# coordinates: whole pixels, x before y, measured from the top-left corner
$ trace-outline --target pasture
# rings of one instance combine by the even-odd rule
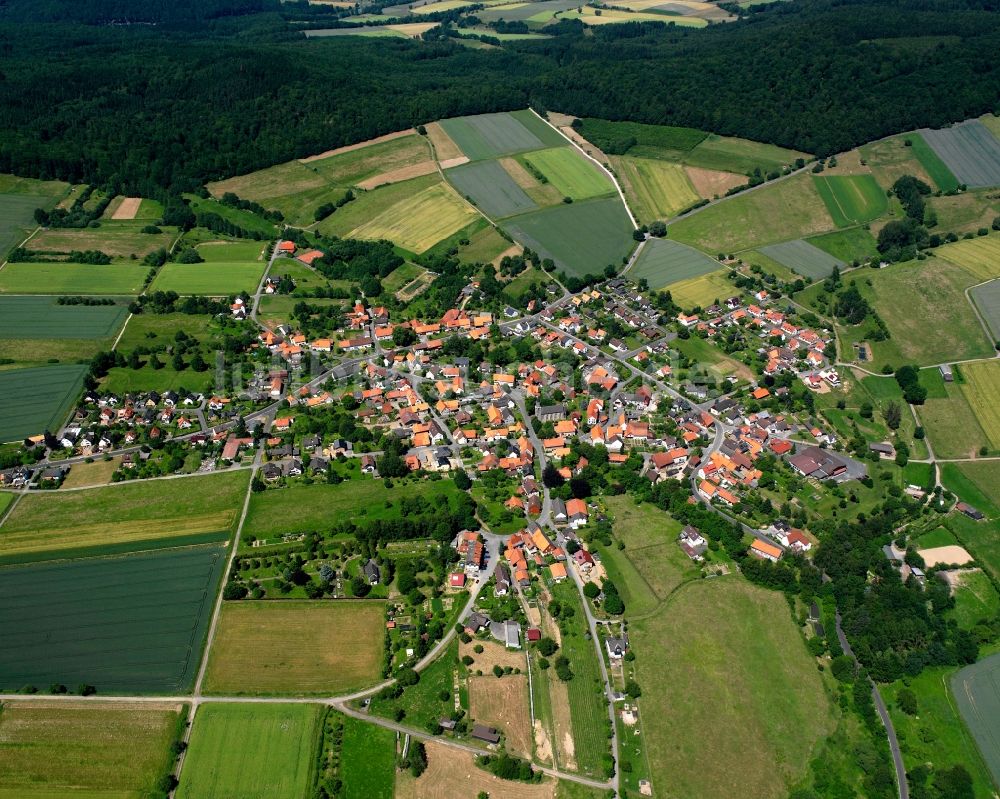
[[[978,568],[962,571],[958,577],[958,586],[954,592],[955,608],[948,614],[964,629],[970,630],[983,621],[995,618],[1000,610],[1000,596],[987,574]]]
[[[475,210],[470,206],[448,186],[438,183],[392,206],[350,232],[350,238],[371,239],[388,239],[407,250],[418,254],[424,252],[436,243],[469,224],[476,215]]]
[[[636,678],[643,689],[643,704],[652,710],[643,715],[645,747],[653,774],[669,774],[672,792],[691,799],[725,796],[783,797],[804,774],[814,748],[834,729],[833,710],[821,679],[780,594],[756,587],[738,578],[727,577],[708,581],[692,581],[673,595],[667,611],[631,622],[630,637],[636,656]],[[712,758],[699,757],[706,739],[712,739]],[[690,674],[698,673],[698,690],[690,691]],[[752,739],[754,756],[747,757],[747,741]]]
[[[168,771],[172,758],[168,747],[178,734],[184,708],[179,704],[45,701],[5,702],[0,710],[0,799],[42,799],[60,797],[88,799],[131,799],[151,795],[157,780]]]
[[[101,692],[168,692],[185,690],[194,678],[215,596],[226,561],[226,550],[218,545],[137,554],[122,558],[97,558],[3,569],[4,595],[0,600],[0,625],[4,630],[5,645],[0,655],[0,686],[10,690],[29,684],[45,686],[60,682],[72,689],[81,684],[93,685]]]
[[[152,347],[171,344],[177,332],[182,330],[187,334],[204,342],[212,340],[217,333],[212,319],[206,315],[182,314],[184,313],[158,314],[148,313],[133,315],[127,324],[119,342],[119,347],[124,353],[140,346]]]
[[[526,674],[514,674],[498,679],[492,673],[485,676],[470,677],[468,685],[470,718],[480,723],[495,727],[503,734],[508,752],[523,757],[531,757],[533,750],[533,734],[530,716],[527,678]],[[524,665],[523,660],[520,664],[523,671]]]
[[[612,162],[618,179],[637,218],[644,223],[659,219],[664,220],[695,203],[700,199],[684,167],[678,164],[648,158],[612,157]]]
[[[381,481],[361,476],[338,484],[297,485],[252,494],[248,513],[243,530],[243,538],[251,541],[253,537],[266,538],[277,533],[293,533],[326,530],[347,514],[358,523],[373,520],[398,517],[399,513],[397,502],[402,498],[419,496],[433,502],[437,496],[454,497],[458,492],[452,480],[404,482],[396,482],[392,489],[386,489]]]
[[[811,244],[829,254],[835,258],[846,263],[852,263],[856,260],[860,262],[878,256],[876,241],[870,232],[862,228],[852,228],[844,230],[815,236],[807,240]]]
[[[961,716],[976,742],[980,752],[995,782],[1000,782],[1000,654],[994,654],[957,672],[951,679],[951,689]]]
[[[0,371],[0,442],[19,440],[28,436],[40,434],[46,430],[54,431],[66,420],[78,397],[89,366],[75,364],[71,365],[53,365]]]
[[[815,185],[837,227],[848,227],[869,222],[883,215],[888,209],[888,200],[885,193],[871,175],[863,174],[828,177],[814,176]]]
[[[961,240],[936,249],[935,254],[960,267],[981,282],[1000,277],[1000,236],[996,235]]]
[[[181,295],[199,295],[222,296],[244,292],[255,293],[266,266],[265,262],[255,262],[231,263],[212,261],[211,262],[191,264],[177,263],[169,263],[162,266],[150,287],[150,291],[173,291]]]
[[[941,130],[921,129],[920,135],[960,183],[973,188],[982,188],[1000,185],[1000,142],[979,120],[969,120]],[[942,191],[951,188],[938,183]]]
[[[628,272],[629,279],[637,281],[645,278],[651,289],[661,289],[675,283],[697,277],[719,269],[719,262],[690,247],[668,239],[650,239],[645,244],[633,267]]]
[[[332,191],[330,182],[314,166],[296,161],[291,161],[251,173],[205,184],[208,190],[216,199],[228,192],[236,193],[240,198],[257,202],[266,208],[281,210],[287,223],[301,225],[313,223],[314,208],[329,200],[337,200],[343,195],[343,191]]]
[[[859,150],[860,157],[865,159],[867,166],[881,187],[887,191],[902,175],[912,175],[931,185],[935,183],[916,156],[912,143],[919,138],[918,134],[894,137],[863,145]],[[920,140],[924,150],[933,154],[924,142]],[[906,146],[907,139],[911,146]]]
[[[552,259],[560,270],[572,275],[600,274],[608,264],[619,265],[633,248],[632,225],[620,200],[616,197],[558,206],[521,215],[505,223],[504,227],[511,236],[543,257]]]
[[[713,304],[717,300],[721,301],[734,294],[736,290],[734,284],[728,279],[729,269],[721,268],[715,271],[672,284],[669,289],[673,299],[681,308],[688,309],[696,307],[703,307]]]
[[[426,139],[413,132],[345,152],[310,160],[309,166],[330,181],[332,185],[345,188],[359,185],[380,175],[414,167],[420,164],[430,162],[430,149]]]
[[[509,113],[494,113],[441,120],[440,126],[448,136],[470,160],[483,160],[525,151],[565,145],[566,141],[561,135],[527,109]],[[510,21],[514,17],[504,17]]]
[[[808,158],[808,154],[768,144],[735,137],[724,137],[710,134],[683,158],[686,164],[696,167],[733,173],[748,174],[759,168],[764,173],[778,171],[784,167],[793,164],[797,158]]]
[[[970,296],[987,324],[995,341],[1000,341],[1000,280],[994,280],[988,283],[973,288],[970,292]]]
[[[41,195],[25,194],[12,194],[0,193],[0,261],[5,260],[8,253],[11,249],[21,243],[35,225],[33,214],[36,208],[52,204],[52,199]]]
[[[0,540],[0,562],[47,559],[85,554],[108,554],[225,539],[233,533],[249,480],[249,470],[216,474],[116,484],[111,486],[61,493],[42,492],[25,496],[3,524]]]
[[[986,520],[977,522],[957,512],[951,514],[947,520],[947,525],[994,578],[1000,577],[1000,508],[995,501],[996,487],[1000,482],[1000,462],[983,460],[978,462],[948,463],[941,465],[942,480],[945,486],[963,500],[970,503],[987,516]]]
[[[962,390],[986,437],[991,449],[1000,449],[1000,404],[996,401],[1000,393],[1000,362],[991,360],[961,364],[961,372],[964,379]]]
[[[150,267],[134,264],[94,265],[63,263],[23,263],[9,263],[0,268],[0,293],[70,295],[123,295],[136,294],[140,292]]]
[[[215,214],[250,232],[257,232],[268,237],[276,236],[276,226],[262,217],[249,211],[224,205],[213,198],[202,198],[192,194],[183,195],[189,202],[193,211],[197,213],[210,213]]]
[[[938,458],[964,458],[975,457],[979,448],[987,442],[986,435],[966,399],[961,386],[952,383],[944,385],[945,397],[929,396],[923,405],[917,409],[917,413]]]
[[[199,243],[194,247],[205,262],[216,263],[250,262],[263,260],[265,245],[262,241],[244,240],[212,240]]]
[[[341,743],[340,776],[343,782],[343,799],[392,799],[396,770],[396,734],[391,730],[350,717],[345,717],[343,723],[343,737]]]
[[[758,189],[740,194],[675,221],[670,227],[670,237],[712,253],[734,252],[832,230],[835,226],[809,175],[799,175]]]
[[[933,196],[927,198],[927,204],[937,216],[938,229],[959,234],[970,232],[976,234],[983,228],[990,229],[992,222],[1000,211],[1000,198],[991,190],[971,190],[951,195]]]
[[[322,706],[307,704],[257,704],[251,705],[211,703],[200,706],[194,719],[190,744],[175,795],[179,799],[304,799],[312,785],[322,715]]]
[[[140,232],[142,222],[102,222],[100,228],[50,228],[41,231],[33,237],[30,243],[30,249],[44,253],[68,253],[74,250],[99,250],[115,258],[128,258],[133,255],[140,258],[161,247],[169,248],[174,238],[175,228],[168,228],[159,234],[149,234]]]
[[[524,160],[547,178],[562,194],[576,200],[582,200],[606,195],[614,193],[614,188],[607,176],[573,148],[563,146],[527,153],[523,156]]]
[[[514,180],[497,160],[476,161],[450,169],[447,173],[447,178],[460,194],[468,198],[489,217],[496,219],[536,209],[537,205]]]
[[[224,604],[209,659],[205,682],[206,692],[221,694],[333,695],[361,688],[379,680],[383,653],[384,603],[377,601],[313,601],[277,600],[230,602]]]
[[[823,250],[806,241],[799,239],[760,248],[760,252],[805,278],[810,282],[823,279],[830,275],[835,268],[843,270],[846,264]]]

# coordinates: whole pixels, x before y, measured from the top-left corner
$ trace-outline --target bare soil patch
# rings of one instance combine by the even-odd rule
[[[959,565],[964,565],[975,559],[962,547],[957,545],[949,545],[945,546],[919,550],[918,553],[924,560],[927,567],[932,567],[941,564],[948,565],[952,564]]]
[[[434,150],[436,156],[443,168],[447,168],[445,162],[463,158],[466,160],[461,162],[469,161],[460,149],[444,130],[438,122],[433,122],[425,126],[426,131]],[[458,164],[448,164],[453,166]]]
[[[567,683],[562,682],[553,674],[547,675],[549,682],[550,700],[552,709],[555,745],[557,762],[560,767],[573,771],[579,769],[575,756],[575,745],[573,735]]]
[[[470,158],[464,156],[448,159],[440,162],[441,169],[446,169],[462,165],[469,162]]]
[[[553,763],[553,758],[552,747],[548,735],[543,726],[541,721],[537,719],[534,722],[534,731],[535,759],[543,763]]]
[[[712,199],[717,195],[722,198],[730,188],[746,183],[746,177],[738,174],[722,171],[686,166],[685,170],[696,192],[705,199]]]
[[[459,655],[463,657],[467,655],[471,656],[475,661],[470,668],[474,670],[482,670],[484,674],[491,673],[494,666],[498,664],[501,668],[526,669],[526,659],[523,651],[508,650],[497,642],[479,641],[474,640],[468,644],[461,643]],[[485,650],[478,655],[474,650],[474,646],[478,644],[482,645]]]
[[[522,246],[518,244],[514,244],[495,258],[492,263],[492,266],[499,267],[500,263],[504,257],[513,257],[521,255],[523,252]]]
[[[547,778],[540,783],[534,784],[502,780],[477,767],[472,753],[454,749],[429,740],[425,745],[428,758],[428,767],[418,780],[397,780],[396,799],[440,799],[444,797],[475,797],[481,792],[487,793],[491,799],[554,799],[557,782]]]
[[[498,678],[493,675],[469,678],[470,715],[475,721],[495,727],[504,734],[508,750],[521,756],[530,758],[532,751],[532,731],[526,674]]]
[[[367,147],[376,144],[392,140],[414,134],[416,131],[412,128],[395,132],[380,137],[327,151],[319,154],[302,159],[299,159],[299,163],[305,164]]]
[[[367,191],[383,185],[401,182],[405,180],[430,174],[436,171],[437,167],[432,161],[426,161],[380,174],[358,183],[358,187]]]
[[[111,216],[111,220],[130,220],[134,219],[142,202],[142,198],[132,197],[124,197]]]

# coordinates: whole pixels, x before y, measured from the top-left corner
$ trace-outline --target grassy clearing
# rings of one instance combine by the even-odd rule
[[[282,600],[229,602],[224,605],[210,656],[205,683],[206,691],[219,694],[332,695],[361,688],[378,680],[383,652],[384,606],[382,602],[354,601],[321,602]]]
[[[136,799],[149,795],[159,777],[168,772],[169,746],[175,735],[182,716],[182,706],[176,704],[68,702],[16,702],[5,702],[0,710],[0,799],[42,799],[60,797],[91,799]]]
[[[173,291],[182,295],[204,295],[223,296],[243,292],[254,293],[257,288],[266,266],[263,262],[235,263],[209,262],[196,264],[168,263],[162,267],[150,288],[154,291]]]
[[[930,146],[924,136],[919,133],[907,135],[914,155],[939,190],[944,191],[950,191],[958,187],[959,181],[944,162]]]
[[[161,247],[169,247],[174,237],[175,228],[166,228],[162,234],[148,234],[140,232],[141,223],[131,222],[103,222],[100,228],[73,229],[69,228],[52,228],[41,231],[31,239],[30,248],[35,251],[57,253],[68,253],[74,250],[100,250],[115,258],[128,258],[133,255],[141,258],[145,255]]]
[[[876,241],[869,231],[862,228],[852,228],[847,230],[824,234],[807,239],[809,243],[838,259],[847,263],[866,260],[877,255]]]
[[[373,144],[354,150],[310,161],[308,165],[328,180],[332,185],[345,188],[356,185],[375,176],[415,165],[430,160],[430,148],[425,138],[414,133],[409,135]]]
[[[772,145],[739,138],[718,136],[710,134],[684,158],[684,162],[692,166],[735,173],[748,174],[759,168],[764,173],[782,170],[783,167],[793,164],[797,158],[808,158],[807,154]]]
[[[519,216],[503,225],[513,238],[545,257],[552,258],[559,269],[573,275],[600,274],[608,264],[620,264],[634,246],[632,227],[624,207],[618,197],[559,206]]]
[[[917,158],[913,147],[905,144],[908,138],[912,143],[913,139],[910,135],[895,137],[864,145],[860,149],[860,154],[883,190],[888,190],[902,175],[913,175],[930,184],[934,183]]]
[[[611,157],[616,173],[635,215],[642,222],[666,219],[697,202],[699,198],[683,165],[643,158]]]
[[[992,449],[1000,449],[1000,406],[997,402],[998,392],[1000,392],[1000,363],[993,361],[962,364],[961,370],[964,380],[962,390],[979,423],[983,430]]]
[[[888,209],[888,199],[872,175],[851,175],[847,176],[824,177],[814,176],[815,185],[837,227],[848,227],[869,222],[883,215]]]
[[[56,430],[66,419],[80,393],[88,367],[84,365],[50,365],[41,367],[0,371],[0,441],[12,441],[39,434],[46,430]]]
[[[222,540],[233,532],[249,479],[249,470],[184,478],[181,483],[170,479],[131,483],[71,492],[34,494],[24,497],[4,523],[0,540],[0,560],[59,557],[82,551],[107,554],[145,548],[168,546],[193,538]]]
[[[459,193],[470,200],[487,215],[494,219],[536,209],[537,205],[513,179],[498,161],[477,161],[453,168],[447,172],[448,179]]]
[[[995,461],[983,461],[977,463],[945,464],[941,466],[943,484],[960,498],[972,505],[986,515],[986,519],[978,522],[958,513],[951,514],[947,520],[947,525],[961,542],[996,579],[1000,579],[1000,508],[994,498],[1000,475],[1000,465]]]
[[[141,265],[121,264],[100,266],[79,264],[55,263],[8,263],[0,269],[0,293],[27,294],[92,295],[126,295],[139,293],[150,268]]]
[[[977,624],[994,619],[1000,611],[1000,596],[987,574],[980,570],[970,570],[962,573],[959,578],[960,583],[954,594],[956,606],[948,613],[963,629],[972,630]]]
[[[199,799],[210,796],[216,799],[302,799],[311,786],[322,711],[319,705],[263,705],[207,704],[200,707],[195,717],[191,740],[176,795],[180,799]]]
[[[73,465],[68,476],[64,479],[61,488],[84,488],[105,485],[111,482],[111,477],[120,463],[120,458],[109,458],[108,460],[100,459],[90,463],[79,463]]]
[[[719,268],[718,262],[699,251],[668,239],[654,239],[647,242],[633,267],[629,272],[629,278],[636,281],[646,279],[651,289],[659,289],[713,272]]]
[[[935,251],[936,255],[960,267],[971,275],[976,278],[978,282],[1000,277],[1000,235],[987,236],[964,240],[945,245]]]
[[[945,384],[945,398],[929,397],[917,412],[937,456],[944,458],[960,458],[975,457],[980,446],[986,443],[986,435],[965,398],[962,388],[954,384]]]
[[[405,497],[421,496],[431,501],[440,496],[451,497],[459,492],[452,480],[399,482],[387,490],[381,481],[360,477],[336,485],[328,484],[298,485],[252,494],[249,511],[244,526],[244,538],[251,541],[253,537],[265,538],[276,533],[295,533],[327,529],[347,514],[357,522],[398,517],[399,512],[398,501]]]
[[[832,230],[835,226],[814,186],[811,176],[799,175],[759,189],[735,196],[677,221],[670,228],[671,237],[714,254],[748,249]]]
[[[728,269],[718,269],[717,271],[676,283],[669,288],[675,302],[684,309],[690,309],[696,307],[703,307],[713,304],[717,299],[722,300],[734,294],[734,285],[727,279]]]
[[[97,558],[4,569],[5,596],[0,601],[0,622],[4,630],[5,647],[0,656],[0,686],[10,691],[32,684],[42,688],[59,682],[72,689],[81,684],[93,685],[101,692],[168,692],[185,690],[193,681],[219,580],[225,567],[226,551],[220,546],[207,546],[137,554],[122,558]]]
[[[834,269],[843,269],[847,264],[828,253],[804,240],[799,239],[761,248],[760,252],[769,257],[810,281],[820,280],[832,274]]]
[[[761,799],[784,796],[805,771],[813,748],[834,729],[833,711],[812,658],[808,655],[783,597],[735,578],[723,578],[691,583],[673,596],[668,611],[630,624],[630,639],[637,658],[637,676],[648,711],[643,717],[646,748],[653,774],[668,774],[672,792],[684,797],[753,796]],[[712,758],[702,757],[704,740],[712,739]],[[754,757],[747,757],[747,741],[753,740]],[[691,690],[691,674],[697,674],[697,690]],[[760,682],[766,673],[766,690]]]
[[[523,158],[546,177],[562,194],[576,200],[580,200],[609,195],[614,192],[614,187],[603,172],[572,148],[562,146],[525,154]]]
[[[396,734],[391,730],[350,717],[345,717],[341,750],[341,777],[344,788],[344,799],[393,799],[396,765]]]

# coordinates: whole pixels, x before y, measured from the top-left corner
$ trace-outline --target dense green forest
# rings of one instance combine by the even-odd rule
[[[675,124],[766,141],[824,155],[900,130],[944,124],[997,108],[1000,97],[1000,15],[987,4],[957,0],[796,0],[734,22],[696,31],[657,24],[611,26],[589,30],[564,21],[551,39],[513,43],[493,51],[471,50],[445,39],[431,42],[347,37],[305,40],[272,0],[214,0],[210,2],[10,0],[0,10],[0,171],[112,184],[132,192],[151,192],[153,187],[189,190],[207,180],[239,173],[446,116],[534,106],[589,116]]]

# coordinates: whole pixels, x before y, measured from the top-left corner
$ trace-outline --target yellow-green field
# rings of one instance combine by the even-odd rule
[[[665,287],[671,294],[675,303],[686,310],[696,306],[704,306],[712,304],[716,298],[722,300],[735,294],[735,286],[728,280],[726,268],[720,270],[679,282]]]
[[[351,231],[350,237],[364,239],[388,239],[406,249],[418,254],[470,223],[478,213],[449,187],[443,184],[437,184],[403,200]]]
[[[28,246],[35,251],[50,253],[67,253],[74,251],[99,250],[114,258],[128,258],[133,255],[141,257],[159,248],[170,248],[176,235],[176,228],[168,228],[158,234],[147,234],[139,231],[144,222],[103,222],[99,228],[72,229],[68,228],[54,228],[41,231],[32,238]]]
[[[705,19],[691,16],[666,16],[657,14],[638,12],[632,12],[615,9],[596,9],[589,6],[584,6],[582,11],[572,10],[561,12],[557,15],[557,19],[578,19],[587,25],[603,25],[645,21],[673,23],[682,27],[705,27],[708,23]]]
[[[615,190],[605,174],[571,147],[554,147],[548,149],[527,153],[522,157],[546,177],[563,195],[579,200],[610,194]]]
[[[1000,362],[992,361],[965,363],[960,368],[965,381],[961,388],[969,404],[975,414],[993,449],[1000,449],[1000,403],[997,398],[1000,397]]]
[[[279,600],[230,602],[224,605],[210,655],[205,683],[206,691],[227,694],[334,695],[376,683],[380,677],[385,626],[384,603],[376,601],[341,600],[320,602],[313,601]]]
[[[612,157],[612,163],[635,214],[642,223],[660,219],[667,219],[700,199],[682,165],[654,159],[623,157]]]
[[[353,186],[377,175],[397,170],[430,160],[430,149],[426,139],[416,134],[411,134],[346,152],[310,161],[305,166],[318,172],[333,185],[343,187]],[[393,27],[406,28],[411,26],[402,25]]]
[[[4,702],[0,711],[0,799],[139,799],[153,795],[155,782],[168,771],[172,758],[169,752],[169,744],[179,732],[178,725],[183,707],[175,703],[118,703],[71,701]]]
[[[1000,276],[1000,235],[989,236],[963,240],[946,245],[936,250],[936,254],[962,268],[981,281],[986,281]]]

